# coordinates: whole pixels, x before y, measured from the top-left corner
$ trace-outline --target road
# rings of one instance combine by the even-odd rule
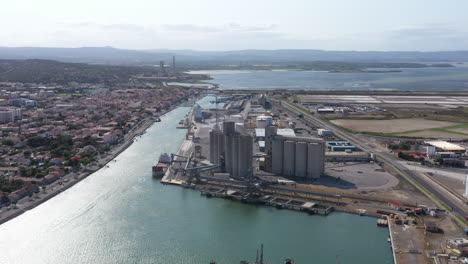
[[[402,164],[397,157],[387,152],[382,151],[378,151],[378,158],[389,165],[394,167],[401,172],[400,174],[404,177],[406,175],[439,199],[449,207],[452,208],[454,213],[462,217],[468,216],[468,208],[465,206],[461,206],[457,203],[452,201],[452,197],[450,197],[445,193],[441,192],[432,186],[432,184],[426,181],[416,173],[415,173]],[[373,144],[365,141],[348,132],[327,123],[313,115],[299,108],[295,108],[295,107],[294,104],[282,101],[282,106],[291,106],[298,112],[302,112],[304,120],[312,125],[326,129],[333,130],[336,135],[353,143],[359,148],[365,151],[372,152],[376,152],[376,146]],[[420,190],[424,193],[426,191]],[[429,196],[433,200],[433,199]]]
[[[462,182],[464,182],[466,173],[457,172],[451,171],[435,168],[431,168],[425,167],[415,164],[408,163],[407,161],[398,161],[408,168],[415,171],[426,173],[432,173],[435,175],[441,176]]]

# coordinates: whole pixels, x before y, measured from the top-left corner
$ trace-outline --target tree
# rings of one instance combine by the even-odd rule
[[[14,145],[14,142],[10,139],[6,139],[2,140],[2,143],[3,145],[12,146]]]

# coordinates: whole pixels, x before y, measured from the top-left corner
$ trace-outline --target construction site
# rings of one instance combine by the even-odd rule
[[[213,97],[211,107],[204,109],[196,105],[179,124],[179,129],[187,129],[186,137],[178,152],[169,154],[168,168],[162,176],[161,183],[195,189],[208,198],[222,198],[249,204],[301,211],[316,215],[327,215],[335,211],[378,218],[377,225],[388,227],[395,263],[434,263],[435,259],[450,261],[445,248],[441,249],[437,242],[462,235],[459,224],[452,220],[447,209],[435,203],[414,186],[399,175],[397,169],[379,159],[376,152],[362,147],[332,130],[317,123],[295,106],[286,102],[270,100],[264,95],[232,94]],[[461,250],[459,257],[464,256]]]

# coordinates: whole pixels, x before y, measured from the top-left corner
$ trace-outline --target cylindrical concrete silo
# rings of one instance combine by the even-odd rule
[[[226,135],[224,136],[225,158],[225,172],[230,173],[232,177],[232,145],[231,136]]]
[[[305,178],[307,173],[307,160],[308,144],[305,142],[298,142],[296,143],[295,156],[295,176],[297,177],[301,177]]]
[[[320,177],[321,176],[321,172],[320,157],[322,149],[320,144],[318,143],[309,143],[308,145],[307,166],[307,171],[306,178],[311,179],[315,179]]]
[[[318,164],[320,169],[320,173],[319,177],[323,176],[325,172],[325,151],[326,149],[325,142],[321,141],[323,142],[318,143],[320,147],[319,158],[319,164]]]
[[[217,134],[218,139],[217,144],[217,149],[216,154],[217,152],[217,156],[215,159],[217,162],[217,164],[221,164],[221,160],[220,157],[221,155],[225,155],[225,148],[224,146],[225,142],[223,133],[220,131],[218,131]]]
[[[231,121],[224,121],[223,124],[223,131],[224,135],[231,135],[235,133],[235,122]]]
[[[251,170],[252,164],[252,151],[253,141],[251,137],[249,136],[244,135],[239,137],[239,141],[238,164],[238,173],[240,178],[248,176],[248,171]]]
[[[233,136],[231,136],[231,163],[232,177],[235,178],[239,178],[239,153],[240,137],[237,135]]]
[[[215,163],[215,147],[217,150],[217,146],[215,144],[215,137],[217,141],[217,137],[218,139],[217,135],[213,129],[211,132],[210,130],[210,157],[210,162],[214,164]]]
[[[279,175],[283,175],[283,147],[284,143],[282,139],[277,139],[272,141],[272,173]]]
[[[295,142],[293,141],[286,141],[284,142],[283,161],[283,172],[284,176],[290,177],[294,177],[295,175]]]

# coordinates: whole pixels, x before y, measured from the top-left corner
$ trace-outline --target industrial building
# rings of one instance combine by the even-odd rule
[[[357,151],[357,147],[347,141],[326,141],[326,144],[329,151],[333,152],[337,152],[352,151],[352,152]]]
[[[248,135],[240,133],[236,131],[235,123],[232,121],[225,121],[223,124],[223,131],[221,131],[217,125],[210,133],[210,162],[214,164],[220,164],[223,172],[230,174],[232,178],[240,179],[249,176],[252,172],[253,141],[252,137]]]
[[[265,165],[264,167],[266,171],[279,175],[292,178],[312,179],[316,179],[322,176],[324,172],[324,163],[325,145],[323,140],[315,138],[311,138],[291,136],[278,135],[278,128],[274,126],[268,126],[265,131],[265,150],[266,154]]]
[[[22,118],[22,112],[21,108],[2,108],[4,109],[0,109],[0,123],[6,123],[13,122],[17,120],[21,120]]]
[[[327,162],[368,162],[371,160],[371,156],[366,152],[356,151],[358,152],[341,152],[343,151],[337,152],[331,152],[327,151],[325,154],[325,158]]]
[[[435,152],[452,152],[456,154],[463,154],[467,151],[464,147],[445,141],[426,141],[425,143],[430,147],[427,149],[428,155],[435,154]]]
[[[318,136],[323,137],[332,137],[333,135],[333,131],[325,129],[318,129],[317,132],[318,132]]]
[[[335,109],[331,107],[324,107],[320,108],[316,108],[317,113],[322,114],[331,114],[335,113]]]
[[[271,116],[261,115],[256,117],[256,127],[259,128],[265,128],[267,126],[271,126],[273,123],[273,118]]]

